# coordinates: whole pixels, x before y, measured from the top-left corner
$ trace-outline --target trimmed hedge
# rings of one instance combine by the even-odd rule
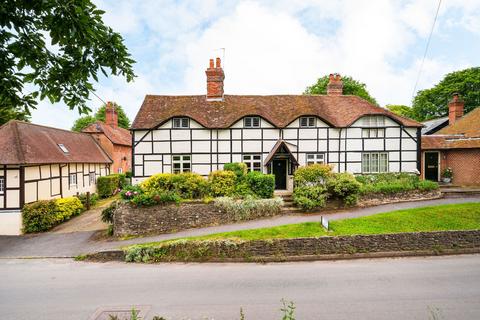
[[[268,198],[272,198],[274,193],[275,187],[275,176],[271,174],[264,174],[260,172],[255,171],[251,171],[245,176],[245,180],[251,191],[257,196],[264,199]]]
[[[152,176],[141,183],[140,186],[144,193],[147,194],[163,192],[177,193],[182,199],[195,199],[200,198],[207,194],[208,184],[207,180],[198,174],[189,172],[176,174],[167,173],[157,174]]]
[[[97,189],[98,193],[101,198],[106,198],[111,196],[115,194],[119,188],[120,186],[120,176],[116,174],[111,175],[99,177],[97,179]]]
[[[46,231],[63,222],[81,213],[83,209],[83,206],[80,200],[76,197],[65,198],[39,201],[25,205],[22,210],[23,230],[26,233],[39,232]]]
[[[209,174],[208,183],[209,181],[209,192],[211,196],[216,197],[226,196],[230,196],[234,193],[237,182],[237,178],[236,174],[232,171],[218,170],[220,171],[214,171]]]

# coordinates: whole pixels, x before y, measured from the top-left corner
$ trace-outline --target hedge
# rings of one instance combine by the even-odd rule
[[[111,196],[115,194],[120,187],[120,183],[121,177],[117,174],[113,174],[111,175],[99,177],[97,179],[97,187],[98,195],[102,198],[106,198]]]
[[[195,199],[200,198],[207,194],[208,190],[208,181],[198,174],[189,172],[176,174],[167,173],[157,174],[152,176],[141,183],[140,186],[144,193],[148,194],[151,193],[167,192],[176,193],[183,199]]]
[[[68,198],[64,198],[48,200],[43,200],[28,204],[25,205],[22,210],[23,230],[26,233],[39,232],[46,231],[63,222],[81,213],[83,209],[83,206],[80,200],[76,197],[70,197]]]
[[[209,192],[211,196],[215,197],[226,196],[230,196],[234,193],[237,182],[237,175],[232,171],[219,171],[214,171],[209,174],[208,183],[209,181]]]
[[[271,174],[264,174],[260,172],[255,171],[251,171],[245,176],[245,180],[251,191],[257,196],[261,198],[272,198],[274,193],[275,187],[275,176]]]

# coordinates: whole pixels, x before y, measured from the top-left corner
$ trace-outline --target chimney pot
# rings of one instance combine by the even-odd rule
[[[221,60],[218,56],[216,59],[216,68],[221,68]]]
[[[343,93],[343,82],[340,75],[336,73],[334,74],[330,74],[329,77],[329,82],[327,86],[327,95],[337,96],[338,95],[342,95]]]
[[[224,92],[224,79],[225,77],[224,72],[221,66],[221,61],[219,57],[217,57],[215,63],[216,61],[216,66],[213,65],[214,61],[213,59],[210,59],[210,68],[206,69],[207,83],[207,100],[223,100]]]
[[[105,123],[111,127],[114,128],[118,127],[118,114],[116,109],[114,103],[110,102],[107,102],[105,110]]]
[[[464,113],[464,102],[463,100],[458,93],[454,93],[452,99],[449,103],[448,105],[449,111],[449,125],[451,125],[455,123],[459,118],[463,117]]]
[[[214,67],[214,59],[210,59],[209,66],[210,69],[213,69]]]

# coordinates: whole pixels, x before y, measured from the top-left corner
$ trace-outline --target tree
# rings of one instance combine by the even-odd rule
[[[72,131],[81,132],[85,128],[97,121],[101,121],[105,122],[106,112],[106,106],[104,103],[98,110],[94,115],[87,115],[79,118],[75,121],[73,126],[71,129]],[[130,125],[130,121],[128,117],[124,111],[122,107],[114,103],[117,112],[118,118],[118,126],[129,130]]]
[[[343,94],[348,95],[355,95],[360,97],[372,103],[372,104],[379,105],[376,101],[368,92],[365,84],[358,81],[348,76],[342,76],[343,86]],[[327,94],[327,86],[329,82],[329,76],[325,75],[317,80],[317,81],[314,85],[310,86],[305,90],[304,94]]]
[[[412,117],[412,108],[409,107],[405,105],[386,105],[385,107],[390,111],[398,115],[410,118]]]
[[[459,93],[465,102],[465,112],[468,112],[480,105],[480,67],[476,67],[453,72],[448,74],[436,85],[432,88],[419,91],[413,100],[412,117],[419,121],[424,121],[448,115],[448,103],[452,98],[453,93]]]
[[[4,106],[0,106],[0,126],[8,122],[10,120],[14,120],[12,119],[19,120],[29,122],[30,118],[30,116],[21,109],[20,108],[16,108]]]
[[[37,99],[49,99],[51,103],[63,101],[70,109],[77,109],[84,114],[91,110],[85,105],[93,89],[92,80],[98,81],[98,71],[108,76],[107,69],[111,74],[124,76],[129,83],[135,77],[132,66],[135,61],[131,59],[121,36],[103,23],[102,18],[104,11],[100,10],[89,0],[73,0],[69,1],[47,0],[38,1],[16,0],[0,2],[0,106],[10,106],[14,108],[21,108],[27,113],[38,105]]]

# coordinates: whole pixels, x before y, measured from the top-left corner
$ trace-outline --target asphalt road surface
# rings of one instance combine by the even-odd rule
[[[88,319],[98,308],[143,305],[151,309],[146,319],[151,319],[154,314],[171,319],[239,319],[239,309],[243,308],[247,320],[258,319],[281,319],[281,299],[292,300],[296,306],[296,319],[457,319],[480,319],[480,255],[462,255],[458,256],[400,258],[263,264],[166,264],[148,265],[117,263],[93,263],[75,262],[69,259],[26,260],[14,259],[0,259],[0,319],[49,319]]]

